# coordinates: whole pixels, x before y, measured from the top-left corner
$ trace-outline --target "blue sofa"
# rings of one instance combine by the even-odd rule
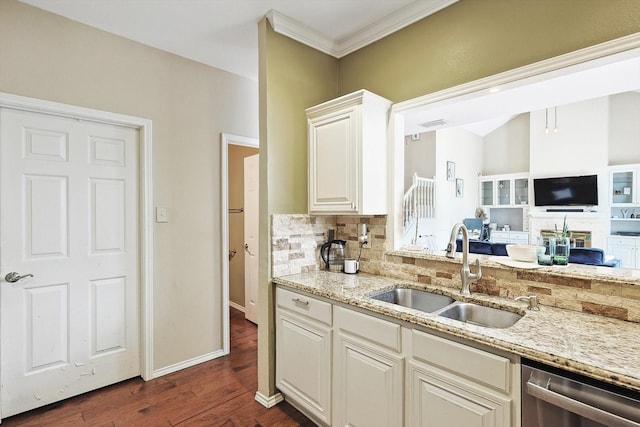
[[[589,248],[575,247],[570,249],[569,263],[576,263],[589,265],[613,267],[615,268],[620,267],[621,260],[617,258],[611,260],[605,261],[604,251],[599,248]]]
[[[487,241],[475,240],[469,240],[469,252],[472,253],[500,256],[508,256],[506,249],[507,243],[500,243]],[[456,239],[456,252],[462,252],[462,239]]]
[[[603,266],[616,268],[620,267],[620,259],[616,258],[611,260],[605,260],[604,250],[597,248],[589,248],[575,247],[570,249],[569,263],[581,264],[597,266]],[[479,254],[499,256],[508,256],[506,249],[507,243],[503,243],[475,240],[469,240],[469,252]],[[462,239],[456,239],[456,252],[462,252]]]

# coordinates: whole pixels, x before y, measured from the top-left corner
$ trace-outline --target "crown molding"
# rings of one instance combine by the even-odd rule
[[[350,35],[339,40],[332,39],[310,27],[284,15],[274,10],[269,11],[266,16],[274,31],[320,51],[335,57],[340,58],[370,44],[445,8],[460,0],[417,0],[378,21]]]
[[[312,28],[300,22],[286,16],[274,10],[270,10],[266,15],[273,29],[278,33],[284,35],[297,41],[321,51],[322,52],[331,55],[336,56],[337,49],[335,41]]]
[[[373,24],[366,27],[338,41],[337,58],[340,58],[404,28],[451,5],[460,0],[417,0],[387,16]]]

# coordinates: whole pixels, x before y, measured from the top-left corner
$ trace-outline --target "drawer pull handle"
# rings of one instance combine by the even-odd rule
[[[291,300],[295,303],[301,304],[307,306],[309,305],[309,301],[304,301],[298,298],[294,298]]]

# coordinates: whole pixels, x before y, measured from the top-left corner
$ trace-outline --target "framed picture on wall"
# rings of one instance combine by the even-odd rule
[[[455,181],[455,163],[450,161],[447,161],[447,181],[451,181],[451,182]]]
[[[456,197],[461,198],[463,197],[463,193],[464,185],[463,179],[457,179],[455,180],[456,184]]]

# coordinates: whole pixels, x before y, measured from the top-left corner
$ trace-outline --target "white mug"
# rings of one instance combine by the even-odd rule
[[[359,270],[359,261],[354,259],[345,259],[344,264],[344,273],[350,274],[354,274],[358,272]]]

